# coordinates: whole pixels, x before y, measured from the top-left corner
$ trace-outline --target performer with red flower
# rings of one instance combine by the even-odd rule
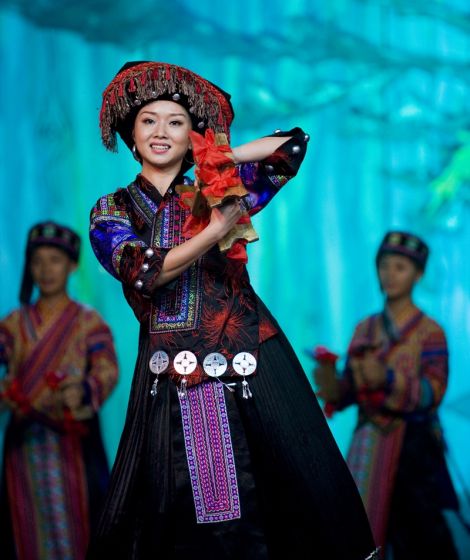
[[[385,558],[388,550],[392,552],[394,560],[407,560],[413,558],[440,558],[450,560],[458,558],[442,509],[458,509],[458,501],[445,463],[444,452],[445,447],[437,413],[446,389],[448,374],[448,352],[445,334],[438,324],[415,306],[412,294],[414,287],[424,273],[429,251],[427,245],[413,233],[393,231],[386,234],[377,252],[376,263],[380,285],[385,297],[384,311],[368,317],[357,325],[349,347],[344,372],[338,376],[334,360],[329,359],[326,351],[313,354],[318,363],[315,373],[319,396],[326,401],[325,411],[330,415],[351,405],[358,404],[359,417],[348,456],[348,462],[366,507],[376,542],[381,545]]]
[[[98,532],[90,551],[90,558],[138,559],[159,558],[227,559],[322,558],[362,560],[373,553],[374,546],[360,498],[323,417],[302,368],[278,324],[254,292],[246,267],[246,243],[257,238],[250,221],[297,172],[305,154],[308,137],[300,128],[274,134],[232,149],[229,144],[233,110],[228,93],[183,67],[157,62],[126,63],[103,93],[101,129],[105,147],[115,149],[117,132],[143,166],[140,175],[127,187],[100,198],[91,213],[91,243],[100,262],[119,282],[141,325],[138,355],[126,422],[112,475],[111,488]],[[195,163],[195,182],[184,174]]]
[[[0,365],[5,367],[6,375],[0,382],[0,406],[12,412],[6,433],[3,460],[4,471],[0,487],[0,540],[2,544],[2,558],[21,560],[84,560],[89,538],[106,491],[109,474],[97,413],[117,381],[117,362],[110,330],[95,311],[70,299],[67,293],[68,278],[77,266],[80,243],[78,235],[68,228],[52,222],[36,224],[29,232],[20,298],[22,306],[0,322]],[[37,302],[31,303],[34,286],[38,292]]]

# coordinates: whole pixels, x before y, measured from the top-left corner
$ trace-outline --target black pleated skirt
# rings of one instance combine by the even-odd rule
[[[179,398],[174,384],[165,377],[159,383],[158,395],[153,399],[149,394],[153,378],[147,368],[150,351],[145,333],[141,336],[139,353],[126,422],[111,479],[111,486],[98,531],[89,550],[89,559],[103,558],[144,560],[189,559],[307,559],[364,560],[375,548],[364,509],[353,480],[332,436],[311,387],[293,350],[281,332],[261,345],[257,373],[248,379],[253,398],[243,399],[240,381],[234,393],[224,390],[236,467],[241,510],[240,519],[213,523],[197,523],[183,435]]]

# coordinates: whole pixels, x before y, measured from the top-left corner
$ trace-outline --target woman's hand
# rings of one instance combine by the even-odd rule
[[[152,289],[156,289],[175,279],[197,260],[221,240],[234,226],[242,215],[239,198],[218,207],[212,209],[210,220],[208,225],[200,232],[182,244],[174,247],[167,254],[160,272],[153,282]]]
[[[241,217],[242,213],[239,199],[235,199],[219,207],[213,207],[211,214],[210,221],[206,229],[208,229],[214,234],[216,241],[221,240],[235,225]]]
[[[359,387],[362,385],[366,385],[368,389],[375,390],[380,389],[384,387],[386,383],[386,369],[383,363],[377,359],[373,352],[366,352],[363,358],[355,358],[350,362],[356,375],[356,382]]]
[[[339,383],[337,377],[336,367],[332,364],[319,363],[315,368],[313,372],[314,380],[317,386],[316,394],[326,402],[331,403],[339,402],[340,394]]]
[[[74,382],[72,383],[66,383],[61,386],[61,390],[62,402],[63,406],[69,409],[73,412],[82,406],[84,396],[84,392],[83,385],[79,382]]]

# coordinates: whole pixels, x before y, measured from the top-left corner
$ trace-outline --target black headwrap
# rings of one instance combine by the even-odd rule
[[[37,247],[44,246],[52,246],[63,250],[74,262],[78,262],[79,258],[80,244],[80,237],[73,231],[69,228],[53,222],[44,222],[36,225],[31,228],[28,235],[25,257],[23,276],[20,293],[20,302],[27,305],[30,301],[34,283],[30,268],[30,264],[32,253]]]

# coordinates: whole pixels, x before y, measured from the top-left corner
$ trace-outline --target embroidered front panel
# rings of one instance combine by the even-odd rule
[[[185,241],[182,231],[183,225],[189,211],[182,207],[179,203],[179,199],[175,196],[171,196],[160,212],[157,218],[153,234],[154,236],[153,243],[156,247],[169,248],[179,245]]]
[[[153,219],[158,210],[158,206],[154,201],[137,187],[136,183],[132,183],[128,188],[128,191],[134,203],[135,208],[144,219],[151,228],[152,222],[153,224]]]
[[[239,495],[235,463],[223,385],[216,382],[207,382],[188,389],[186,397],[180,397],[180,401],[184,438],[190,478],[194,500],[197,523],[213,523],[241,518]]]
[[[150,320],[150,330],[152,334],[196,329],[199,324],[202,299],[202,271],[198,260],[182,274],[165,290],[161,290],[156,300],[152,304],[152,310]],[[187,214],[186,210],[180,206],[176,197],[171,197],[167,204],[163,207],[157,218],[154,230],[153,246],[169,249],[181,244],[185,241],[182,230]]]
[[[30,431],[26,452],[29,459],[29,473],[31,477],[31,486],[34,490],[34,507],[37,523],[37,532],[39,536],[39,545],[49,560],[72,560],[76,557],[73,548],[73,542],[72,533],[66,500],[66,489],[64,485],[59,441],[59,437],[54,432],[45,430],[41,428],[33,427]]]

